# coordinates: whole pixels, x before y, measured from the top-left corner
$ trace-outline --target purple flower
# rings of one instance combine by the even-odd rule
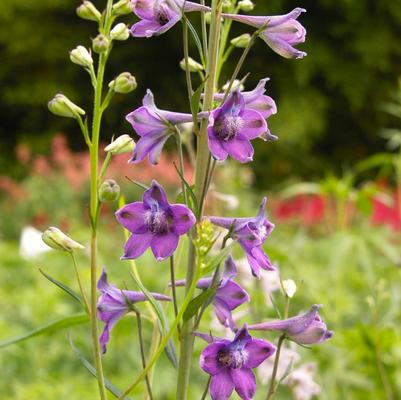
[[[232,329],[233,331],[237,331],[237,326],[234,321],[231,312],[245,302],[250,300],[248,293],[239,285],[233,281],[237,273],[236,266],[232,257],[230,256],[226,259],[225,268],[213,299],[213,303],[216,315],[221,324]],[[208,289],[211,285],[212,281],[212,277],[200,279],[197,283],[197,288],[204,290]],[[185,280],[176,281],[176,286],[185,286]]]
[[[251,108],[246,107],[245,98],[238,89],[231,93],[225,102],[218,108],[211,112],[209,119],[208,134],[209,144],[209,148],[214,158],[218,160],[225,160],[228,155],[242,163],[250,162],[253,158],[254,150],[250,141],[266,133],[267,129],[267,125],[265,120],[261,113]]]
[[[102,353],[106,353],[107,346],[112,328],[125,314],[132,310],[132,305],[139,302],[148,300],[146,296],[141,292],[126,290],[122,290],[108,283],[107,274],[106,270],[104,267],[97,286],[101,294],[97,304],[97,314],[99,319],[105,323],[104,329],[99,339],[102,349]],[[152,293],[153,297],[157,300],[171,301],[171,299],[167,296],[156,293]]]
[[[224,17],[247,24],[259,29],[264,26],[266,27],[259,35],[260,38],[264,40],[273,51],[286,58],[291,58],[300,59],[307,55],[306,53],[298,50],[292,47],[305,41],[306,31],[304,27],[296,20],[306,10],[301,8],[296,8],[286,15],[274,16],[255,16],[228,14],[223,14]]]
[[[142,20],[135,24],[130,28],[131,34],[135,37],[149,37],[164,33],[176,24],[182,18],[182,12],[205,11],[210,11],[210,8],[193,2],[182,0],[132,0],[131,2],[134,13]]]
[[[246,108],[257,111],[266,119],[272,115],[277,114],[277,109],[275,101],[270,97],[264,94],[266,91],[265,86],[269,78],[261,79],[258,84],[254,90],[246,92],[241,93],[244,99]],[[266,128],[266,132],[261,135],[260,137],[265,140],[275,140],[278,138],[276,136],[271,134],[268,128]],[[213,96],[216,101],[222,101],[224,97],[224,93],[218,93]]]
[[[147,93],[143,99],[143,106],[126,115],[126,120],[131,124],[133,128],[140,137],[133,152],[130,162],[137,163],[141,161],[149,154],[149,159],[152,164],[157,164],[160,158],[161,152],[165,143],[170,136],[176,133],[175,125],[187,122],[193,122],[192,114],[172,112],[158,109],[155,104],[153,94],[148,88]],[[198,115],[201,117],[202,113]]]
[[[318,310],[322,306],[314,304],[308,312],[295,317],[280,321],[272,321],[249,326],[249,330],[258,330],[279,331],[286,334],[290,339],[297,343],[306,345],[320,343],[332,337],[334,333],[326,328],[327,326],[318,314]]]
[[[256,381],[252,369],[257,367],[275,352],[275,346],[268,342],[261,339],[252,338],[249,334],[245,325],[241,330],[238,331],[233,341],[217,338],[212,338],[208,339],[206,335],[198,335],[211,342],[201,353],[200,361],[200,365],[203,370],[211,375],[210,392],[212,400],[228,400],[234,388],[242,400],[249,400],[254,397],[256,390]]]
[[[260,276],[260,268],[268,270],[275,270],[275,269],[270,260],[263,250],[262,245],[274,228],[274,224],[269,221],[265,214],[265,208],[267,200],[264,197],[258,211],[257,217],[245,218],[208,217],[212,223],[231,231],[232,239],[237,240],[245,252],[253,275],[259,278]]]
[[[181,204],[169,204],[163,187],[153,180],[150,188],[144,192],[143,198],[143,202],[136,202],[128,204],[116,212],[116,217],[119,223],[121,224],[132,233],[125,245],[123,259],[134,259],[142,255],[149,246],[158,262],[171,256],[177,247],[180,235],[187,233],[195,223],[195,216],[189,208]]]

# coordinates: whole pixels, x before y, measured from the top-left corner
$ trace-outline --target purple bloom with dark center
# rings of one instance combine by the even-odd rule
[[[182,17],[182,12],[205,11],[210,11],[210,8],[193,2],[182,0],[133,0],[131,1],[133,12],[142,20],[132,26],[130,30],[132,35],[135,37],[149,37],[164,33],[176,24]]]
[[[267,132],[267,125],[265,120],[261,113],[246,106],[244,97],[238,89],[229,95],[226,101],[219,107],[210,113],[208,131],[209,148],[214,158],[221,161],[225,160],[228,155],[242,163],[252,161],[254,152],[253,147],[249,141],[261,136]]]
[[[286,58],[291,58],[300,59],[307,55],[305,52],[300,51],[293,47],[305,41],[306,31],[304,27],[296,20],[306,10],[301,8],[296,8],[287,14],[278,16],[256,16],[227,14],[223,14],[223,17],[247,24],[259,29],[266,25],[266,28],[259,35],[260,38],[264,40],[273,51]]]
[[[198,335],[211,343],[202,351],[200,359],[200,365],[203,370],[211,375],[210,392],[212,400],[228,400],[234,389],[242,400],[249,400],[254,397],[256,390],[256,381],[252,369],[257,367],[275,352],[275,346],[267,341],[260,339],[252,338],[249,334],[245,325],[241,330],[238,331],[233,341],[224,339],[207,337],[207,335]]]
[[[270,78],[267,78],[260,80],[258,84],[254,90],[246,92],[241,92],[245,102],[245,108],[257,111],[266,119],[272,115],[277,114],[277,109],[275,101],[269,96],[265,95],[266,90],[265,87],[266,83]],[[266,132],[261,134],[260,138],[267,140],[275,140],[278,138],[276,136],[271,134],[268,128],[266,128]],[[224,97],[224,93],[218,93],[213,96],[216,101],[222,101]]]
[[[148,88],[147,93],[143,99],[143,106],[126,115],[126,120],[131,124],[133,128],[140,137],[134,149],[130,162],[137,163],[141,161],[148,155],[151,163],[156,165],[159,161],[160,157],[164,145],[169,137],[176,133],[175,126],[182,123],[194,121],[191,114],[172,112],[158,109],[155,104],[153,94]],[[203,113],[199,113],[200,118]]]
[[[221,324],[232,329],[233,331],[237,331],[237,326],[233,319],[231,312],[245,302],[250,300],[248,293],[239,285],[233,280],[237,274],[237,270],[233,259],[230,255],[225,262],[225,268],[213,299],[213,303],[217,318]],[[202,278],[197,282],[197,288],[204,290],[210,288],[212,281],[212,277]],[[185,286],[185,280],[176,281],[176,286]]]
[[[158,262],[171,256],[177,248],[179,236],[188,232],[196,222],[195,216],[189,208],[181,204],[169,204],[163,187],[153,180],[150,188],[144,192],[143,201],[127,204],[116,212],[116,217],[119,223],[121,224],[132,233],[125,245],[123,259],[134,259],[142,255],[149,246]]]
[[[261,323],[249,326],[249,330],[256,330],[279,331],[286,334],[290,339],[299,344],[307,345],[321,343],[333,336],[333,331],[328,330],[326,325],[318,314],[318,310],[322,306],[314,304],[308,312],[288,319]]]
[[[101,294],[97,304],[97,314],[99,319],[105,323],[104,329],[99,339],[102,350],[102,354],[106,352],[108,342],[110,337],[110,333],[114,325],[127,313],[132,310],[132,305],[139,302],[148,300],[146,296],[141,292],[120,289],[108,283],[107,273],[104,267],[97,286]],[[156,293],[151,293],[156,300],[167,301],[172,300],[167,296]]]
[[[237,240],[245,252],[252,271],[253,276],[260,277],[260,268],[268,270],[275,270],[275,268],[268,257],[262,249],[262,245],[274,228],[274,224],[269,221],[265,214],[265,208],[267,200],[264,197],[258,211],[257,217],[245,218],[209,217],[210,221],[214,224],[231,231],[231,235],[234,240]]]

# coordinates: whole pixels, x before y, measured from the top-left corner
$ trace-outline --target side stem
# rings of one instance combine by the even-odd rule
[[[281,335],[279,339],[277,348],[275,358],[272,375],[269,389],[266,400],[268,400],[272,399],[277,389],[276,378],[277,375],[280,356],[282,346],[284,341],[286,337],[284,333],[283,335]]]

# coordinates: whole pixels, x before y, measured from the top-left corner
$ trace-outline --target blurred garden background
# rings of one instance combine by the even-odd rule
[[[262,195],[268,195],[268,214],[276,228],[265,244],[266,251],[280,270],[283,279],[293,278],[299,287],[290,307],[293,315],[316,303],[323,304],[322,315],[335,336],[324,345],[297,349],[301,359],[294,362],[295,373],[277,393],[277,399],[392,400],[401,399],[401,88],[401,47],[397,40],[401,35],[401,4],[390,0],[335,0],[306,1],[273,0],[256,2],[255,14],[266,15],[283,14],[297,6],[308,9],[301,21],[308,31],[306,43],[300,47],[309,54],[303,61],[281,60],[258,39],[241,74],[252,71],[245,85],[252,89],[261,78],[270,77],[266,92],[276,100],[279,112],[268,120],[271,131],[280,138],[274,144],[258,141],[253,164],[242,166],[230,162],[218,168],[207,206],[209,214],[254,215]],[[8,338],[24,334],[64,316],[79,314],[78,305],[41,275],[37,268],[74,287],[72,266],[67,256],[45,249],[38,234],[49,226],[57,226],[85,245],[89,244],[88,205],[89,158],[83,139],[73,119],[55,117],[47,110],[47,102],[58,92],[62,92],[76,103],[90,110],[91,90],[86,74],[69,61],[68,51],[80,44],[90,48],[90,37],[96,36],[95,26],[76,17],[75,9],[81,2],[69,0],[2,0],[0,7],[0,286],[0,398],[20,400],[96,399],[96,383],[73,353],[66,335],[70,333],[75,345],[91,360],[90,345],[87,339],[88,324],[79,324],[7,346]],[[126,96],[116,95],[106,115],[102,139],[106,146],[114,135],[128,133],[135,136],[124,115],[138,107],[147,88],[151,88],[161,108],[188,112],[184,72],[178,67],[182,56],[180,25],[156,39],[134,39],[116,44],[107,79],[112,80],[119,72],[128,71],[137,77],[138,89]],[[171,162],[177,158],[172,145],[158,166],[127,164],[128,154],[115,157],[107,176],[117,180],[127,201],[136,201],[143,193],[127,177],[147,184],[154,178],[168,187],[172,200],[178,193],[179,179]],[[116,326],[105,361],[106,376],[118,387],[126,387],[139,368],[135,321],[129,317]],[[111,282],[133,284],[127,267],[119,262],[124,238],[113,217],[117,204],[105,207],[100,233],[101,263],[108,266]],[[255,307],[239,309],[264,319],[277,317],[271,301],[279,288],[276,275],[267,272],[256,286],[263,288]],[[167,291],[167,263],[156,264],[146,255],[137,265],[151,291]],[[167,393],[166,384],[174,372],[164,357],[156,368],[156,399],[174,399],[174,387]],[[199,399],[207,377],[195,365],[193,399]],[[88,258],[84,252],[78,260],[84,276],[89,281]],[[250,31],[244,26],[234,25],[234,36]],[[220,78],[222,86],[231,74],[229,67]],[[241,53],[237,48],[232,55],[232,66]],[[183,261],[178,272],[180,279],[185,274]],[[266,373],[262,370],[258,375],[263,385]],[[135,21],[135,16],[126,16],[127,25]],[[132,398],[142,398],[140,386]],[[187,172],[190,180],[192,171],[188,160]],[[101,9],[103,1],[93,1]]]

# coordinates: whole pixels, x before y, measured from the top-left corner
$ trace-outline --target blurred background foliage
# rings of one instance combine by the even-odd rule
[[[279,113],[269,120],[272,131],[280,137],[280,144],[267,145],[261,142],[257,144],[254,168],[259,186],[266,182],[276,182],[292,176],[321,177],[329,170],[341,171],[349,165],[384,147],[384,142],[377,134],[380,128],[392,125],[391,117],[381,111],[382,104],[390,99],[397,78],[401,73],[401,47],[396,44],[401,34],[401,9],[398,3],[390,0],[367,1],[335,0],[311,1],[272,0],[267,2],[256,0],[255,14],[265,15],[282,14],[298,5],[309,11],[300,18],[308,30],[307,41],[301,48],[309,53],[303,61],[283,60],[268,49],[264,42],[258,39],[241,74],[252,72],[247,84],[250,89],[261,78],[271,76],[267,91],[277,100]],[[89,109],[89,82],[82,70],[69,62],[67,49],[72,49],[78,44],[90,45],[89,37],[95,36],[95,26],[76,17],[75,8],[80,1],[58,0],[3,0],[0,9],[0,47],[2,62],[0,66],[1,91],[0,96],[0,140],[1,152],[0,169],[20,179],[27,171],[14,163],[16,143],[28,143],[35,152],[48,152],[51,137],[57,130],[67,132],[72,149],[80,149],[85,145],[72,120],[59,121],[47,111],[46,103],[57,91],[61,91],[77,103]],[[128,43],[116,43],[108,74],[110,80],[122,70],[131,71],[137,78],[140,87],[129,96],[117,96],[106,116],[103,137],[108,140],[113,134],[132,131],[123,118],[127,113],[139,105],[146,89],[151,87],[160,106],[187,111],[184,74],[177,65],[182,58],[182,50],[179,45],[180,29],[179,23],[169,34],[150,39],[130,39]],[[229,68],[223,73],[221,84],[229,77],[235,61],[240,53],[238,49],[233,54]],[[250,31],[244,26],[234,24],[234,34]],[[94,2],[100,9],[103,4],[99,0]],[[196,51],[193,47],[192,56],[196,58]],[[196,24],[197,16],[193,14],[192,18]],[[135,18],[127,17],[127,24]]]

